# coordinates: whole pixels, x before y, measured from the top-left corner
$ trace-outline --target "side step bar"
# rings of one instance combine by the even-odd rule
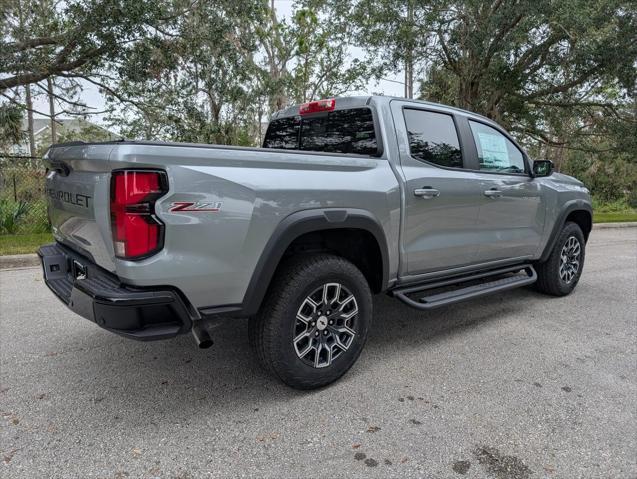
[[[395,289],[391,294],[406,304],[416,309],[423,310],[428,310],[495,293],[505,291],[534,283],[537,279],[537,275],[532,265],[525,264],[464,276],[460,276],[445,280],[415,285],[413,286]],[[414,299],[408,295],[417,295],[417,293],[426,293],[418,299]],[[434,290],[444,290],[438,293]]]

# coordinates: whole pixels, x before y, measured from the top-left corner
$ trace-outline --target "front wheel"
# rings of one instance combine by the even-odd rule
[[[366,341],[372,315],[372,300],[370,288],[364,276],[352,263],[338,256],[322,254],[303,258],[294,258],[280,267],[268,291],[267,296],[258,314],[249,321],[249,334],[251,345],[263,366],[290,386],[299,389],[313,389],[332,383],[348,371],[358,358]]]
[[[539,291],[555,296],[563,296],[571,293],[579,281],[584,264],[585,254],[585,240],[581,229],[576,223],[567,222],[561,232],[548,259],[544,262],[535,266],[538,276],[536,286]]]

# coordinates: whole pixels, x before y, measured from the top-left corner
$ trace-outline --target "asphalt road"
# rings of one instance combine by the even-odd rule
[[[354,368],[337,384],[319,391],[305,393],[288,389],[262,372],[248,351],[246,322],[227,323],[217,330],[213,349],[197,351],[191,336],[147,344],[121,339],[72,314],[47,291],[36,268],[0,272],[0,379],[0,475],[4,478],[72,478],[313,477],[548,478],[637,478],[637,228],[596,230],[588,247],[585,272],[575,294],[559,299],[544,297],[530,290],[520,290],[428,313],[415,312],[386,297],[376,298],[374,322],[367,348]]]

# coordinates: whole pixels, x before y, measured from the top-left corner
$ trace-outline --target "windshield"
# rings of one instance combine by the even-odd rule
[[[324,114],[305,117],[299,116],[276,119],[270,123],[263,144],[263,148],[272,148],[369,155],[377,155],[379,151],[376,137],[372,112],[369,108],[358,108],[354,109],[338,110]]]

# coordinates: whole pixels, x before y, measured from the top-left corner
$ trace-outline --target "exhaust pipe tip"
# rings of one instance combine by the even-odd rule
[[[213,345],[213,341],[209,333],[205,327],[199,320],[193,324],[192,329],[192,333],[197,345],[201,349],[208,349]]]

